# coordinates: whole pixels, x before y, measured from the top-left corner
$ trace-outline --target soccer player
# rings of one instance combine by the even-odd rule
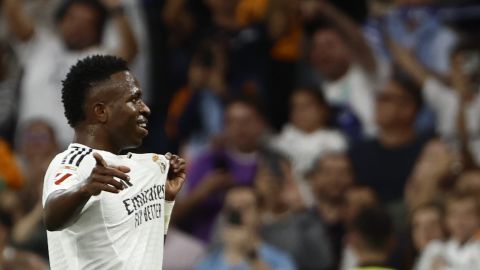
[[[51,269],[116,269],[162,269],[163,244],[175,198],[182,186],[185,179],[185,161],[176,155],[134,154],[119,155],[119,151],[139,146],[147,133],[147,117],[150,113],[149,109],[142,100],[142,94],[137,81],[129,71],[125,61],[117,57],[96,55],[80,60],[72,67],[63,82],[62,97],[66,118],[75,131],[74,143],[53,159],[45,175],[43,194],[44,219],[47,230]]]

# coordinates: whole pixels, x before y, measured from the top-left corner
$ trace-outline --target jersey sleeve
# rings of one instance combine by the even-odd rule
[[[62,156],[57,156],[51,163],[48,169],[44,179],[43,195],[42,202],[44,207],[47,199],[50,194],[58,190],[67,190],[84,181],[87,179],[95,165],[95,161],[92,155],[87,155],[80,164],[62,164]]]

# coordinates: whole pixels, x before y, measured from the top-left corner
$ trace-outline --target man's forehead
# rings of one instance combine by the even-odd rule
[[[138,86],[139,85],[139,81],[129,72],[131,71],[120,71],[111,75],[109,79],[105,82],[109,83],[108,82],[112,84],[119,84],[117,83],[134,85]]]
[[[121,94],[125,94],[127,90],[129,94],[134,94],[141,91],[139,87],[139,83],[137,79],[128,71],[120,71],[113,74],[106,80],[99,82],[92,87],[96,90],[95,92],[112,94],[116,93]]]

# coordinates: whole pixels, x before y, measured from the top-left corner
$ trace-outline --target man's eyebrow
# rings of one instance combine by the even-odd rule
[[[133,92],[132,91],[130,96],[135,97],[141,97],[142,95],[142,91],[138,88],[136,88]]]

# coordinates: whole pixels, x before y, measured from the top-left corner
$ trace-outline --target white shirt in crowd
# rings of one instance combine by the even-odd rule
[[[14,46],[24,71],[20,92],[19,117],[19,123],[20,125],[27,120],[34,118],[42,118],[52,124],[60,142],[65,145],[72,141],[73,135],[73,130],[68,124],[64,114],[64,110],[61,98],[62,80],[64,80],[70,67],[80,59],[89,55],[106,53],[106,51],[100,48],[93,48],[88,50],[78,51],[74,51],[68,50],[58,36],[43,28],[37,27],[34,35],[29,41],[15,44]]]
[[[348,244],[344,246],[340,263],[340,270],[352,270],[357,268],[358,266],[358,258],[354,250],[351,245]]]
[[[92,149],[80,144],[71,144],[67,150],[57,155],[50,164],[45,176],[42,202],[44,206],[49,195],[56,190],[67,189],[87,179],[96,163],[92,153],[97,151],[109,165],[114,166],[124,165],[130,168],[129,176],[132,185],[116,194],[102,191],[98,196],[92,196],[83,208],[78,218],[66,228],[60,231],[47,232],[51,270],[86,270],[90,269],[135,270],[162,269],[164,237],[168,224],[165,224],[165,215],[170,215],[171,211],[165,209],[165,183],[169,167],[169,162],[164,156],[153,154],[138,154],[116,155],[109,152]]]
[[[451,239],[445,242],[435,241],[431,242],[420,255],[414,270],[431,270],[435,264],[439,260],[443,261],[443,266],[438,270],[465,270],[480,269],[480,241],[472,240],[462,245],[456,240]]]
[[[314,197],[310,187],[304,177],[307,172],[312,169],[314,164],[323,154],[333,152],[342,152],[346,150],[347,144],[345,137],[338,131],[327,129],[320,129],[311,133],[306,133],[292,125],[287,124],[277,136],[273,138],[272,145],[274,149],[276,149],[289,158],[292,163],[293,168],[301,195],[307,205],[311,205],[315,202]]]
[[[436,79],[430,78],[425,82],[423,92],[424,98],[428,105],[434,112],[437,118],[437,131],[447,142],[456,147],[458,147],[458,131],[457,127],[460,104],[460,97],[457,91],[446,86]],[[480,95],[477,94],[471,102],[467,105],[465,115],[465,121],[467,130],[470,137],[469,145],[473,152],[474,157],[477,164],[480,164]]]
[[[347,105],[358,118],[363,127],[363,133],[367,136],[374,136],[377,129],[374,116],[375,110],[375,96],[382,86],[385,81],[385,75],[389,72],[387,68],[383,68],[382,61],[377,61],[379,73],[377,74],[370,74],[358,64],[352,64],[346,74],[336,81],[325,81],[322,85],[325,97],[328,103],[334,105]]]

